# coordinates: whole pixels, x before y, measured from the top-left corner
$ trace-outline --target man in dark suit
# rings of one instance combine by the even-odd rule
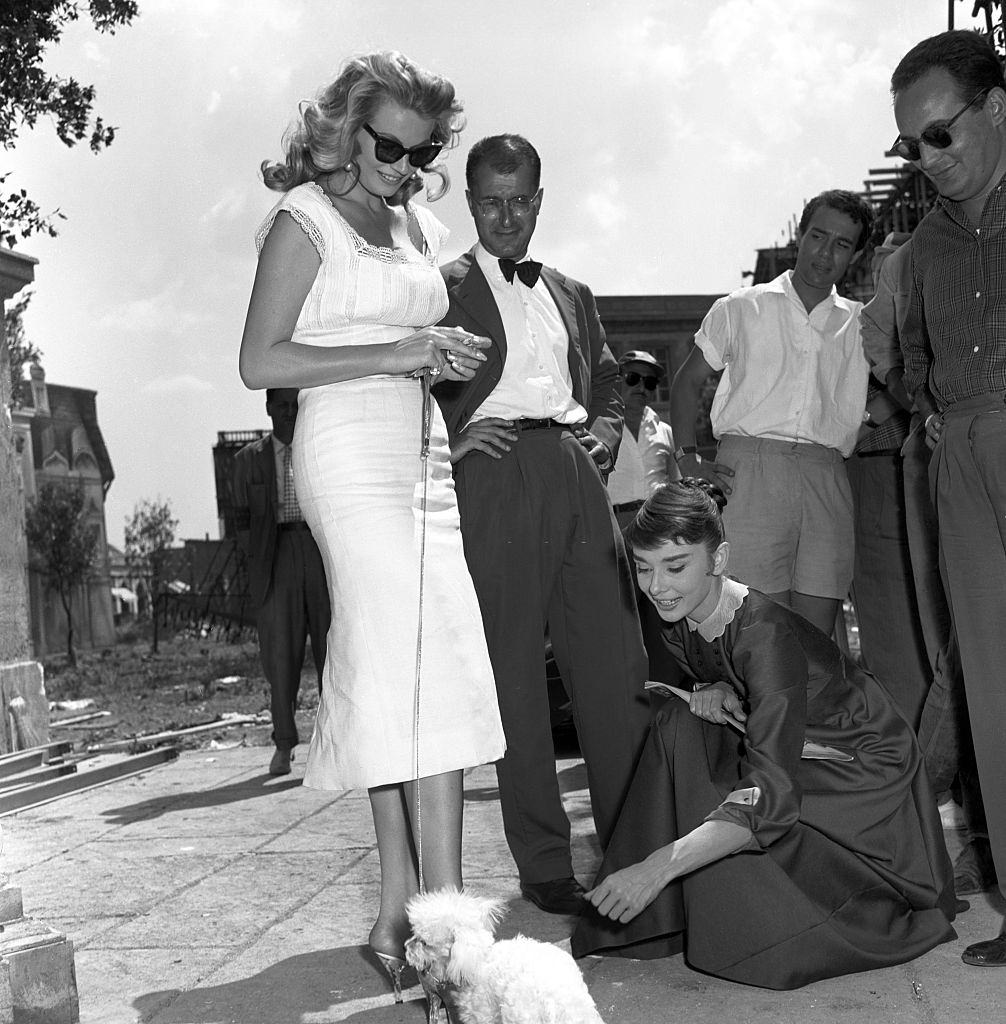
[[[524,896],[549,913],[577,913],[584,892],[573,876],[566,817],[555,772],[543,654],[543,633],[549,629],[556,662],[571,696],[576,727],[587,770],[595,825],[602,848],[608,841],[650,718],[644,692],[646,664],[624,548],[609,505],[602,474],[610,471],[622,434],[622,405],[617,383],[617,364],[607,346],[593,296],[586,286],[525,258],[542,201],[539,154],[522,136],[505,135],[484,139],[473,147],[467,162],[467,197],[480,243],[454,263],[442,268],[451,301],[445,323],[492,339],[487,359],[470,382],[444,382],[435,389],[448,426],[466,556],[480,602],[507,741],[507,753],[497,767],[504,826]]]
[[[320,691],[331,614],[326,579],[320,552],[300,512],[294,493],[290,444],[293,439],[298,407],[296,389],[267,389],[266,409],[274,427],[271,434],[242,448],[234,458],[234,492],[239,544],[247,557],[250,597],[255,609],[262,665],[271,690],[272,738],[276,748],[268,770],[274,775],[289,775],[293,749],[299,741],[294,717],[307,639],[309,635]]]

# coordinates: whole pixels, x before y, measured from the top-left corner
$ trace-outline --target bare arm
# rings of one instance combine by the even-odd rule
[[[287,387],[310,387],[377,374],[408,374],[429,367],[443,373],[446,379],[469,379],[485,356],[478,350],[489,345],[488,339],[477,339],[459,328],[427,327],[392,343],[337,347],[308,346],[291,341],[302,308],[317,275],[321,260],[307,236],[288,214],[279,213],[262,247],[241,343],[239,367],[242,380],[248,388]],[[453,366],[445,353],[452,352]]]
[[[585,896],[601,914],[621,923],[630,921],[646,908],[671,881],[739,851],[748,845],[752,837],[751,831],[732,822],[714,820],[705,822],[683,837],[655,851],[642,861],[610,875]]]
[[[709,375],[715,371],[706,360],[701,350],[695,345],[684,363],[675,375],[670,392],[670,417],[672,432],[676,443],[680,448],[695,447],[695,425],[702,386]],[[717,484],[728,496],[732,491],[728,481],[734,470],[722,464],[700,460],[696,454],[688,454],[676,461],[682,476],[703,477]]]

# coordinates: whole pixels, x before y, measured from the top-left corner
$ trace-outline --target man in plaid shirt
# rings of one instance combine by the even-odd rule
[[[926,437],[936,446],[929,473],[936,500],[941,555],[958,639],[978,771],[985,804],[991,854],[1002,890],[1006,895],[1006,748],[1001,735],[1006,723],[1006,295],[1006,84],[996,52],[980,35],[967,31],[950,31],[919,43],[901,60],[891,79],[898,133],[893,150],[919,167],[940,191],[940,202],[914,231],[908,319],[901,340],[905,364],[904,383],[925,418]],[[968,946],[962,957],[967,964],[1006,967],[1006,932],[1004,928],[996,938]]]

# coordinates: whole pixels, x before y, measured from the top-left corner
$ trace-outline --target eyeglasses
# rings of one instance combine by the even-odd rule
[[[891,147],[891,151],[906,160],[916,162],[920,160],[920,142],[937,149],[947,149],[954,141],[949,130],[954,124],[978,99],[986,96],[991,88],[985,88],[977,93],[963,108],[948,121],[930,125],[922,131],[919,138],[914,138],[898,136]]]
[[[626,384],[631,387],[636,385],[642,380],[645,389],[651,391],[656,389],[659,382],[659,377],[655,375],[642,375],[634,371],[629,371],[620,375]]]
[[[505,208],[510,216],[522,216],[528,214],[541,191],[541,188],[531,197],[521,195],[504,199],[497,197],[488,197],[481,199],[471,198],[474,204],[485,218],[492,219],[499,217]]]
[[[375,141],[375,157],[380,163],[393,164],[398,162],[407,155],[410,165],[417,168],[424,167],[433,161],[440,153],[443,148],[442,144],[432,142],[409,148],[402,146],[398,141],[378,133],[368,124],[364,123],[362,127]]]

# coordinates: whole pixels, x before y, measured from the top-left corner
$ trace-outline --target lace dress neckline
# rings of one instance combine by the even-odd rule
[[[717,607],[700,623],[686,618],[686,623],[689,630],[693,632],[697,631],[704,640],[711,642],[722,636],[726,628],[733,620],[748,594],[749,587],[726,576],[723,580]]]
[[[317,182],[313,180],[305,183],[318,193],[344,226],[350,237],[357,254],[375,259],[385,263],[404,264],[420,260],[428,264],[432,262],[427,241],[421,223],[410,203],[405,207],[408,219],[417,221],[427,252],[422,254],[411,242],[408,247],[381,246],[371,243],[358,232],[336,206],[329,195]]]

